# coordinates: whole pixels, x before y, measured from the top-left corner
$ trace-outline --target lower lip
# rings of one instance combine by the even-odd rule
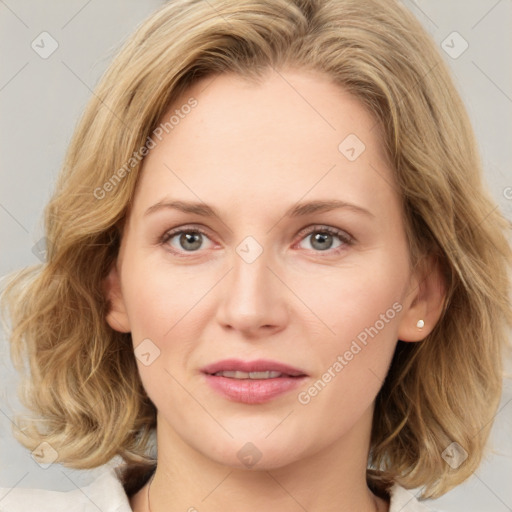
[[[206,375],[206,379],[209,385],[216,391],[230,400],[237,402],[248,404],[259,404],[267,402],[285,393],[298,387],[303,381],[305,377],[284,377],[265,379],[235,379],[212,375]]]

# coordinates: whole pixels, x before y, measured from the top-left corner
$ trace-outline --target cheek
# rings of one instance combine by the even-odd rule
[[[346,279],[342,291],[333,295],[324,312],[334,320],[328,324],[336,334],[321,338],[315,348],[314,357],[318,357],[318,372],[303,389],[297,393],[298,412],[303,419],[302,428],[306,431],[316,432],[320,428],[325,441],[336,439],[340,433],[348,431],[354,424],[371,406],[383,383],[393,356],[397,340],[398,319],[402,306],[395,298],[401,295],[386,278],[380,281],[380,285],[376,286],[376,280],[366,281],[361,278],[353,280]]]
[[[319,339],[324,340],[327,346],[339,349],[362,333],[360,338],[364,340],[364,332],[375,326],[383,338],[393,338],[398,331],[398,318],[403,307],[400,302],[405,288],[406,276],[395,271],[400,265],[387,264],[382,258],[378,261],[374,258],[365,264],[341,269],[334,269],[320,279],[312,277],[303,277],[296,281],[295,290],[299,296],[305,297],[307,305],[315,316],[323,325],[322,335]]]
[[[328,413],[329,404],[349,410],[364,410],[373,400],[384,381],[397,341],[400,314],[404,306],[400,303],[407,277],[397,271],[400,266],[396,260],[381,258],[362,267],[333,272],[322,293],[310,293],[308,305],[329,328],[323,330],[323,335],[318,337],[314,349],[314,356],[318,361],[319,372],[312,387],[306,390],[300,403],[305,404],[315,402],[316,406]]]
[[[158,410],[167,410],[171,402],[174,413],[178,416],[180,411],[188,410],[190,403],[179,384],[183,379],[182,371],[185,367],[190,354],[194,347],[192,340],[197,339],[196,330],[198,326],[189,320],[194,316],[194,306],[200,299],[200,287],[198,282],[185,273],[175,270],[171,272],[161,266],[152,265],[147,262],[138,263],[136,257],[125,261],[125,277],[123,293],[126,298],[126,306],[131,326],[132,341],[140,377],[144,388]]]
[[[142,258],[133,251],[134,256],[126,256],[123,265],[123,293],[131,328],[132,341],[142,382],[149,395],[156,401],[170,393],[177,399],[182,395],[177,381],[182,382],[188,363],[203,329],[203,321],[207,318],[204,312],[208,292],[219,278],[207,271],[201,273],[186,267],[171,267],[161,260],[157,262]]]
[[[168,266],[162,261],[154,262],[149,258],[143,261],[133,257],[125,261],[123,294],[126,298],[126,306],[132,329],[132,335],[135,343],[142,337],[153,337],[158,340],[172,336],[174,331],[181,329],[188,324],[189,315],[193,315],[196,307],[214,283],[213,278],[206,273],[200,273],[184,267],[174,267]]]

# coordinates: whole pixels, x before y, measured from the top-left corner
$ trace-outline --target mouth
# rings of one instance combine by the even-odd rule
[[[308,376],[303,370],[286,364],[269,360],[244,361],[235,359],[226,359],[207,366],[202,369],[203,373],[211,375],[222,376],[227,378],[242,379],[264,379],[286,377],[297,377]]]
[[[203,368],[202,372],[212,389],[231,401],[249,404],[260,404],[271,400],[299,386],[308,375],[302,370],[279,362],[267,360],[245,361],[231,359],[217,362]]]
[[[276,371],[255,371],[251,372],[235,371],[220,371],[213,374],[214,376],[218,376],[235,379],[242,380],[248,379],[257,380],[264,380],[274,378],[289,377],[289,375]]]

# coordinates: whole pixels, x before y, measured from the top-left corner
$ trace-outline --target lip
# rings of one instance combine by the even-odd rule
[[[244,361],[235,359],[228,359],[213,363],[201,369],[208,383],[212,389],[231,401],[248,404],[259,404],[267,402],[301,385],[307,375],[304,371],[286,364],[269,360]],[[213,375],[222,371],[235,371],[252,372],[277,371],[285,375],[280,377],[265,379],[237,379]]]
[[[202,373],[213,374],[222,371],[239,371],[248,372],[271,371],[278,371],[291,377],[306,376],[305,372],[297,368],[276,361],[260,359],[252,361],[244,361],[236,359],[225,359],[211,364],[201,369]]]

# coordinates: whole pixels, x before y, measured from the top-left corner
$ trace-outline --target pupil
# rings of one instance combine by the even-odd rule
[[[312,246],[321,250],[329,249],[332,244],[332,236],[332,235],[324,233],[316,233],[313,238]],[[326,242],[328,239],[331,243],[326,246],[327,245],[321,245],[321,244]],[[320,242],[320,247],[315,247],[316,242]]]
[[[185,233],[180,236],[180,243],[184,249],[188,250],[192,250],[197,249],[201,246],[201,238],[200,240],[201,234],[199,233]]]

